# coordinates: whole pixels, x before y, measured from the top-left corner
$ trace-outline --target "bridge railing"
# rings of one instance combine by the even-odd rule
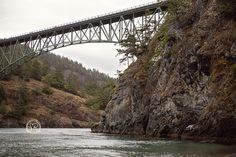
[[[3,38],[2,40],[19,37],[30,34],[40,32],[46,31],[50,29],[56,28],[69,25],[74,24],[81,22],[82,22],[96,18],[107,16],[118,13],[131,10],[134,9],[136,9],[142,7],[148,6],[153,4],[160,3],[165,1],[167,0],[157,0],[155,1],[154,1],[147,3],[139,5],[132,7],[119,10],[103,14],[97,16],[87,17],[89,18],[84,18],[80,20],[73,21],[68,23],[58,24],[60,25],[52,26],[48,27],[34,31],[27,32],[20,34],[15,35],[7,38]]]

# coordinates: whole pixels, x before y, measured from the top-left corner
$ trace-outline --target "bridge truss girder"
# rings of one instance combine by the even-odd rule
[[[71,27],[69,32],[63,33],[58,34],[56,29],[52,34],[45,37],[41,37],[40,33],[35,40],[31,38],[27,41],[23,42],[16,41],[16,43],[12,45],[2,46],[0,48],[0,77],[3,77],[20,66],[21,65],[37,56],[51,51],[57,49],[68,46],[77,44],[92,43],[98,43],[102,42],[109,43],[120,43],[127,38],[128,35],[134,35],[139,43],[143,42],[147,36],[150,37],[156,32],[163,21],[166,11],[162,11],[160,6],[155,9],[157,10],[150,12],[148,9],[145,14],[139,17],[135,17],[135,15],[128,19],[120,16],[118,22],[113,22],[111,17],[109,24],[103,24],[103,20],[97,21],[96,27],[91,23],[89,23],[86,28],[79,28]],[[139,31],[144,29],[146,31]]]

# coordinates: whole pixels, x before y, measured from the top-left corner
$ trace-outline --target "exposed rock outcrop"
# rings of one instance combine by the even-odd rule
[[[192,2],[192,7],[188,15],[178,21],[172,23],[169,27],[169,33],[175,34],[174,39],[169,40],[164,50],[159,55],[160,47],[160,41],[157,34],[149,45],[148,52],[141,57],[129,67],[119,79],[116,91],[113,95],[112,99],[107,106],[104,121],[93,127],[93,132],[99,132],[153,136],[158,137],[172,137],[195,138],[200,137],[213,138],[227,138],[233,140],[236,138],[236,78],[234,70],[230,68],[236,65],[236,22],[234,16],[226,15],[219,8],[216,0],[198,0]]]

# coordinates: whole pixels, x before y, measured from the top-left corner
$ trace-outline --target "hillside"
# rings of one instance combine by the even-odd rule
[[[149,44],[147,49],[119,78],[116,90],[106,108],[104,120],[93,128],[93,132],[100,132],[139,135],[145,135],[151,137],[166,137],[188,139],[208,140],[230,142],[236,142],[236,72],[236,27],[235,14],[236,6],[235,1],[209,0],[195,0],[191,1],[183,0],[178,1],[170,0],[168,14],[163,25]]]
[[[98,122],[100,119],[102,111],[110,99],[112,91],[114,87],[114,79],[110,78],[109,76],[94,70],[87,69],[80,64],[64,57],[63,57],[48,53],[38,57],[20,67],[20,68],[16,70],[10,75],[5,77],[0,83],[0,127],[24,127],[27,121],[32,118],[35,118],[41,121],[43,127],[91,127],[94,122]]]
[[[77,90],[85,90],[89,86],[100,87],[104,85],[109,81],[115,80],[109,77],[109,76],[94,69],[87,69],[80,63],[71,60],[67,58],[56,55],[52,53],[46,53],[48,54],[43,54],[20,67],[13,72],[12,75],[16,75],[21,77],[22,79],[26,81],[30,78],[32,78],[49,84],[56,88],[58,88],[69,92],[73,92]],[[11,76],[8,76],[4,79],[7,79]]]
[[[107,75],[98,71],[99,70],[93,69],[86,69],[82,64],[71,60],[65,57],[63,57],[56,55],[52,53],[48,53],[40,56],[36,59],[40,60],[38,61],[49,67],[49,69],[53,70],[57,70],[62,72],[65,80],[70,80],[68,79],[74,78],[74,82],[76,89],[80,90],[90,83],[92,83],[99,86],[103,85],[107,83],[107,81],[111,80],[111,78]]]
[[[46,92],[42,91],[46,86],[42,82],[31,79],[27,82],[22,83],[22,80],[19,80],[18,77],[14,77],[11,81],[0,81],[1,84],[4,89],[5,94],[5,99],[1,101],[0,112],[0,127],[25,127],[26,122],[33,118],[38,119],[41,123],[43,127],[48,127],[52,128],[59,127],[65,128],[72,127],[90,127],[95,122],[99,121],[101,111],[91,109],[85,105],[86,99],[74,95],[51,87],[52,92],[50,95]],[[24,98],[22,94],[27,94]],[[25,104],[21,102],[24,100]]]

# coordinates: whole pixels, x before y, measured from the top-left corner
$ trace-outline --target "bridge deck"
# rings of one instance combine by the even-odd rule
[[[39,37],[37,36],[43,37],[41,38],[52,36],[56,31],[56,34],[61,34],[66,33],[71,31],[71,28],[75,29],[73,30],[77,30],[86,29],[90,23],[94,26],[99,26],[101,21],[104,24],[114,23],[119,21],[121,16],[125,19],[129,19],[133,18],[140,17],[145,14],[146,10],[154,11],[158,7],[157,6],[161,8],[162,11],[165,11],[167,8],[166,1],[164,0],[157,0],[157,1],[143,5],[124,10],[111,13],[86,19],[80,20],[82,21],[73,22],[68,24],[57,26],[39,31],[31,32],[18,36],[2,39],[0,39],[0,47],[6,46],[14,44],[18,42],[20,43],[36,39]]]

